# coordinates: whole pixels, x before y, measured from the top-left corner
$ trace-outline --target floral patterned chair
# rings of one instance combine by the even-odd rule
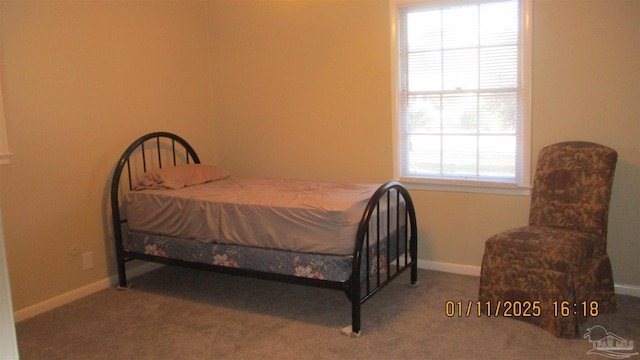
[[[578,325],[585,317],[615,311],[614,285],[610,260],[606,250],[608,211],[617,156],[616,151],[605,146],[588,142],[570,141],[547,146],[540,151],[533,184],[529,221],[529,225],[505,231],[491,237],[486,241],[481,270],[479,297],[483,310],[491,312],[491,316],[512,316],[527,321],[547,330],[559,338],[575,338],[578,334]],[[506,301],[510,301],[514,306],[508,310]]]

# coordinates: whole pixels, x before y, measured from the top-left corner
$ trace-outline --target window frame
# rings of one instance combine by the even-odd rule
[[[392,87],[393,123],[393,143],[394,177],[405,184],[409,189],[417,189],[441,191],[470,192],[529,196],[531,188],[531,91],[532,83],[532,0],[521,0],[521,26],[522,46],[520,54],[521,58],[522,90],[521,96],[522,104],[522,163],[520,183],[516,184],[511,183],[469,180],[444,179],[438,178],[408,177],[402,175],[401,149],[399,107],[401,71],[400,64],[400,38],[399,27],[401,10],[404,8],[426,6],[437,4],[458,4],[462,5],[493,0],[396,0],[390,2]]]

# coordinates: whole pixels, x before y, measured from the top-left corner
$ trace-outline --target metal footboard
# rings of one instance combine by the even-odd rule
[[[415,285],[417,281],[417,225],[414,206],[411,198],[405,187],[400,182],[392,181],[381,186],[371,198],[363,214],[357,233],[352,272],[348,292],[352,305],[352,333],[359,334],[361,326],[361,305],[391,281],[407,270],[411,269],[411,284]]]

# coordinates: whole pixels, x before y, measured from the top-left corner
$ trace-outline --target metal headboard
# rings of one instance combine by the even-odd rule
[[[125,150],[117,164],[112,178],[111,189],[111,204],[114,235],[118,260],[118,266],[124,266],[124,254],[122,226],[127,222],[127,218],[121,218],[120,205],[121,194],[124,190],[120,185],[128,185],[128,191],[132,190],[138,176],[155,169],[193,163],[197,164],[201,161],[192,146],[185,140],[179,136],[168,132],[153,132],[139,138],[135,141]],[[126,170],[126,178],[121,177]]]

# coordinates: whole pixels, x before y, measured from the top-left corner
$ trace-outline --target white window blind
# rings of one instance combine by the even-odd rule
[[[404,179],[509,184],[520,186],[529,181],[523,179],[525,131],[523,112],[525,98],[522,72],[523,36],[522,12],[520,0],[484,1],[471,1],[406,7],[399,10],[399,107],[398,112],[400,177]]]

